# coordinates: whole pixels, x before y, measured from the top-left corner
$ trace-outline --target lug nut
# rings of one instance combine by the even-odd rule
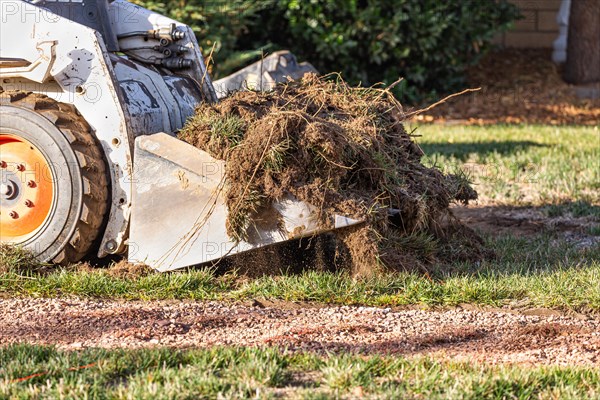
[[[7,163],[4,161],[0,161],[0,168],[4,169],[7,168]]]
[[[34,207],[34,203],[30,200],[26,200],[25,202],[25,206],[29,208],[33,208]]]
[[[18,213],[14,212],[16,211],[11,211],[9,214],[10,217],[14,219],[18,219],[19,217]]]
[[[36,183],[32,180],[30,180],[29,182],[28,180],[27,186],[30,188],[34,188],[36,187]]]
[[[17,170],[20,172],[24,172],[25,170],[25,165],[21,164],[20,163],[17,167]]]

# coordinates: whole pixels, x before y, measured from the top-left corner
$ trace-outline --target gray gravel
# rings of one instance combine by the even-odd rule
[[[365,354],[433,355],[444,358],[478,360],[493,363],[561,364],[600,365],[600,320],[551,315],[546,316],[456,309],[441,311],[408,310],[396,311],[386,308],[360,307],[300,307],[290,303],[270,303],[267,307],[258,301],[250,305],[213,302],[129,302],[68,299],[0,299],[0,345],[21,342],[56,345],[68,349],[79,349],[84,347],[129,348],[162,346],[177,347],[205,347],[219,345],[279,346],[296,351],[348,351]]]

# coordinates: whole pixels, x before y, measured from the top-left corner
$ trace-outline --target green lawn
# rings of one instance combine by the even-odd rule
[[[116,277],[104,270],[58,269],[50,273],[38,274],[21,268],[28,261],[0,251],[0,283],[0,296],[56,296],[69,295],[150,300],[158,299],[239,300],[263,298],[343,304],[359,304],[389,306],[413,305],[451,305],[470,303],[498,306],[517,301],[532,307],[545,307],[586,312],[600,311],[600,245],[580,249],[552,232],[532,238],[501,236],[487,237],[488,246],[496,252],[496,258],[477,264],[432,265],[430,277],[421,273],[391,272],[370,278],[356,279],[343,272],[334,273],[307,271],[299,275],[286,274],[249,280],[233,273],[219,275],[208,269],[162,274],[155,273],[128,279]],[[600,134],[597,128],[581,127],[506,126],[472,127],[422,126],[416,131],[423,135],[419,141],[431,160],[446,169],[464,168],[464,164],[495,165],[498,170],[514,171],[505,176],[482,174],[473,177],[482,196],[497,203],[518,205],[531,204],[542,206],[548,216],[567,215],[574,217],[584,216],[597,222],[589,228],[589,234],[600,235]]]
[[[45,274],[11,270],[0,275],[0,293],[13,296],[32,296],[55,297],[67,295],[147,300],[172,299],[216,300],[244,300],[262,298],[342,304],[360,304],[382,306],[400,306],[413,304],[450,306],[462,303],[471,303],[498,306],[518,300],[522,305],[527,303],[532,307],[547,307],[585,312],[600,310],[600,246],[584,251],[564,243],[556,244],[550,236],[542,236],[535,240],[507,237],[489,238],[488,243],[496,252],[496,259],[483,262],[479,265],[463,264],[433,268],[431,278],[419,273],[393,272],[368,278],[354,278],[344,272],[329,272],[307,271],[298,275],[284,273],[276,276],[266,276],[249,280],[234,273],[216,274],[210,269],[193,270],[171,273],[154,273],[134,278],[119,278],[104,269],[61,269]]]
[[[149,399],[282,398],[310,399],[355,398],[361,394],[370,398],[392,399],[407,398],[438,399],[522,399],[530,398],[551,399],[590,399],[600,397],[600,372],[590,368],[566,367],[548,367],[488,366],[475,363],[444,362],[426,358],[411,358],[374,356],[295,354],[272,348],[220,348],[185,350],[161,349],[127,351],[123,350],[86,349],[79,352],[60,351],[50,347],[23,345],[13,345],[0,349],[0,398],[21,399]]]
[[[421,125],[414,133],[422,136],[416,139],[427,155],[426,160],[428,164],[441,166],[443,170],[450,172],[460,168],[471,176],[482,198],[493,203],[516,205],[544,205],[578,201],[600,206],[600,130],[596,127],[525,126],[459,126]],[[410,130],[416,127],[406,127]]]
[[[410,398],[433,399],[581,399],[600,398],[600,372],[582,367],[526,367],[513,365],[495,366],[430,359],[377,356],[294,354],[275,348],[220,348],[185,350],[161,349],[127,351],[92,349],[70,352],[42,346],[13,345],[0,348],[0,399],[64,399],[279,398],[283,397],[317,399],[366,397],[387,399]],[[24,254],[3,246],[0,250],[0,296],[66,296],[147,300],[180,299],[237,301],[261,298],[341,304],[450,306],[465,303],[499,306],[515,303],[522,307],[545,307],[595,313],[600,312],[600,246],[577,247],[559,235],[548,232],[535,237],[520,238],[506,235],[486,236],[487,245],[497,257],[477,264],[432,265],[429,276],[420,273],[391,272],[368,278],[352,278],[348,273],[310,271],[249,279],[232,273],[216,274],[212,269],[188,270],[172,273],[152,273],[123,278],[108,270],[74,267],[49,270],[38,266]],[[592,220],[588,234],[600,236],[600,134],[598,129],[573,127],[463,127],[421,126],[419,142],[428,155],[426,161],[451,172],[460,169],[470,173],[484,205],[536,205],[550,217],[565,216]]]

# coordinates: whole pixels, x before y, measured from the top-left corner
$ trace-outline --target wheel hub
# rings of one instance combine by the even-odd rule
[[[2,179],[2,183],[0,183],[0,198],[4,205],[12,204],[16,200],[17,200],[21,192],[20,187],[20,182],[15,179],[8,178],[9,173],[6,173],[6,179]]]
[[[20,242],[34,235],[44,224],[50,214],[52,208],[54,195],[54,183],[50,165],[40,150],[28,141],[15,135],[0,133],[0,240],[8,242]]]
[[[12,198],[14,193],[16,192],[15,183],[9,180],[8,184],[0,184],[0,194],[4,200],[7,200]]]

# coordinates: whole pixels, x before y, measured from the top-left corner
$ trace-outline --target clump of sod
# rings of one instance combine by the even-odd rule
[[[40,272],[45,271],[49,266],[40,262],[35,258],[34,254],[27,250],[20,247],[4,243],[0,243],[0,273],[17,272]]]
[[[377,266],[402,267],[421,266],[441,258],[481,258],[481,239],[452,216],[449,206],[452,201],[468,202],[477,196],[465,178],[454,175],[445,175],[437,169],[427,167],[421,163],[423,152],[403,127],[404,113],[402,107],[389,91],[383,89],[352,87],[341,80],[327,80],[311,74],[298,81],[282,84],[267,92],[244,91],[236,93],[217,104],[202,104],[180,134],[180,138],[218,158],[226,161],[226,201],[229,213],[227,225],[229,235],[236,240],[246,240],[252,218],[288,193],[319,208],[324,226],[329,223],[326,216],[335,213],[366,221],[362,226],[338,232],[341,243],[349,250],[355,273],[371,272]]]

